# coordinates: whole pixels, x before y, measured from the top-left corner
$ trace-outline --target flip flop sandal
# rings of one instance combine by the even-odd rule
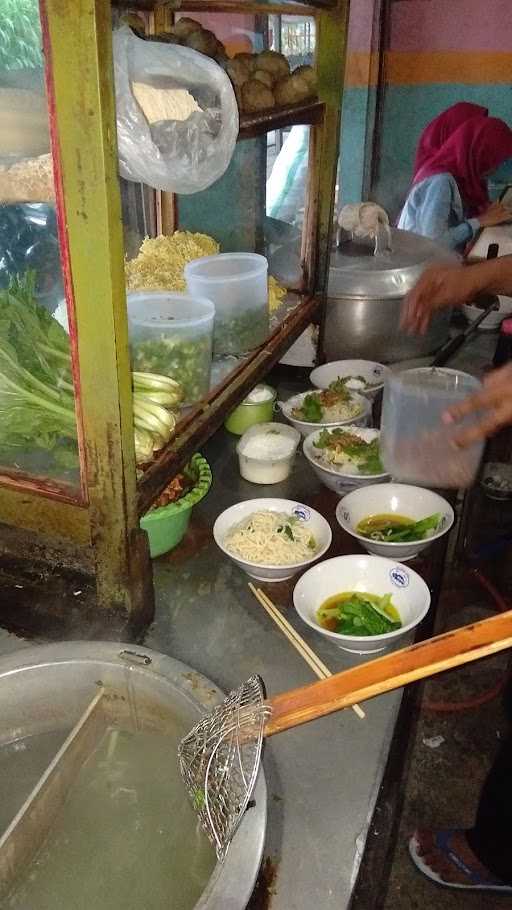
[[[466,864],[462,858],[450,847],[450,840],[457,831],[453,829],[436,832],[434,845],[454,867],[468,877],[468,884],[446,882],[438,873],[431,869],[419,852],[420,846],[415,833],[409,840],[409,852],[412,860],[416,867],[429,879],[442,886],[462,890],[492,891],[500,893],[512,893],[512,886],[507,885],[492,877],[486,878]]]

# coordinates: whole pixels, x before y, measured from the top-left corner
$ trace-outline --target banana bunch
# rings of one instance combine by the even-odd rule
[[[137,464],[142,464],[151,460],[153,454],[165,446],[169,440],[176,425],[179,406],[183,398],[183,392],[180,384],[168,377],[156,374],[141,372],[132,372],[133,390],[133,410],[136,459]]]

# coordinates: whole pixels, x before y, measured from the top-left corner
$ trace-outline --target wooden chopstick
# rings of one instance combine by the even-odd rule
[[[260,589],[256,589],[252,583],[249,583],[250,590],[288,640],[303,658],[319,679],[326,679],[332,676],[331,672],[283,615],[272,602],[268,596]],[[358,704],[354,704],[352,708],[359,718],[364,719],[366,714]]]

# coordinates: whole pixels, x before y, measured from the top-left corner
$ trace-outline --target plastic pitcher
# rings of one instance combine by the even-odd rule
[[[475,415],[451,425],[443,422],[443,412],[477,391],[481,386],[480,380],[466,373],[452,369],[420,368],[389,375],[385,384],[380,442],[382,459],[386,470],[396,480],[430,487],[463,489],[470,486],[475,478],[482,455],[484,443],[476,443],[465,449],[457,448],[453,438],[461,428],[475,422]]]

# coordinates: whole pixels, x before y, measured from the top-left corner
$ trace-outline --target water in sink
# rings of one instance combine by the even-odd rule
[[[188,802],[177,765],[178,737],[109,729],[93,755],[86,761],[46,842],[2,907],[14,910],[53,910],[57,907],[87,910],[193,910],[215,866],[215,854],[204,835],[198,830],[194,813]]]

